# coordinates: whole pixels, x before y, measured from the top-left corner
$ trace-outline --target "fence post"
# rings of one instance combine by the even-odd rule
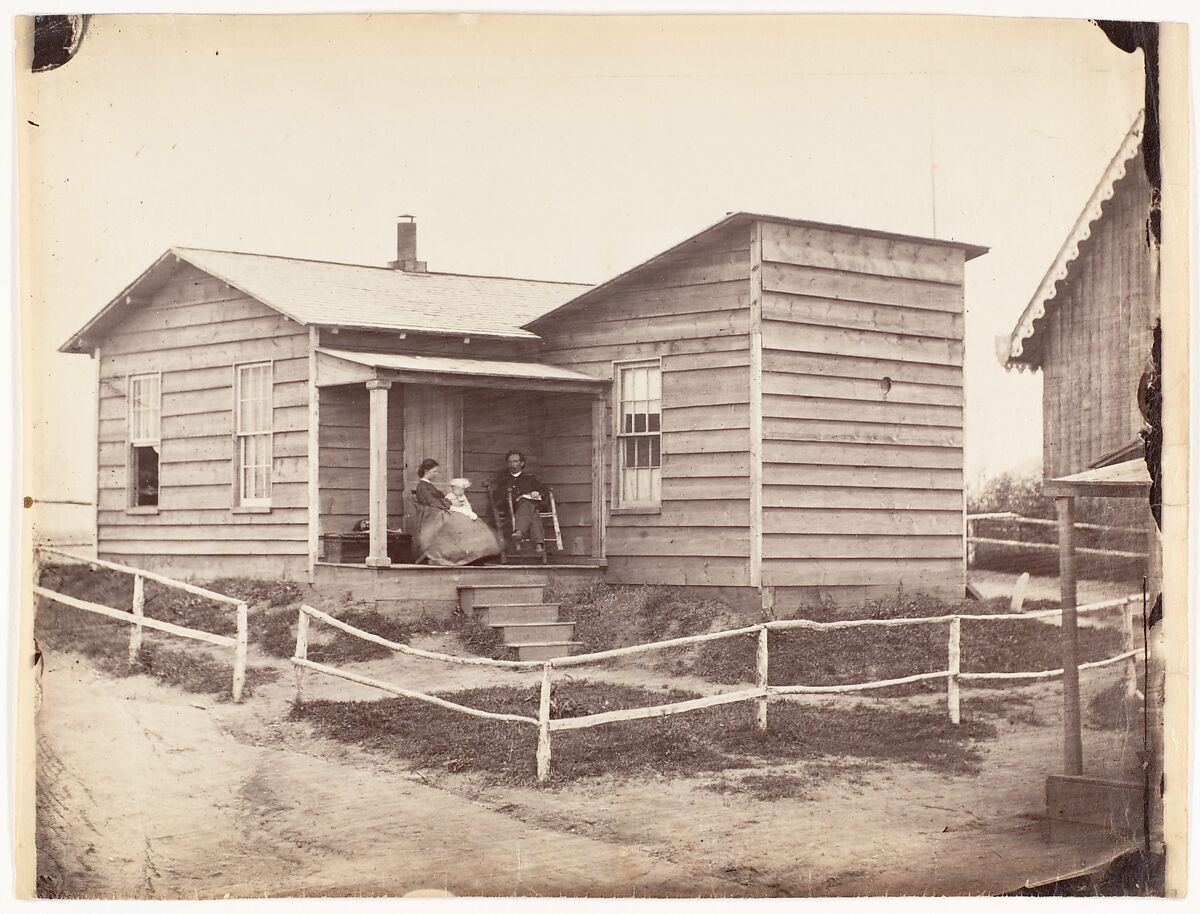
[[[307,660],[309,617],[302,607],[299,611],[299,616],[297,626],[297,639],[293,657]],[[305,667],[293,664],[295,684],[295,703],[299,705],[303,703],[303,690],[305,674]]]
[[[956,725],[960,724],[960,693],[959,684],[961,644],[961,616],[955,615],[950,623],[948,646],[948,662],[947,697],[949,714],[952,724]]]
[[[966,563],[968,568],[973,567],[976,559],[976,547],[973,541],[973,520],[968,516],[965,523],[966,553]]]
[[[757,644],[756,686],[762,693],[757,703],[757,729],[764,732],[767,728],[768,694],[768,645],[769,629],[764,625],[759,628]]]
[[[143,629],[141,621],[144,616],[144,582],[141,575],[135,575],[133,587],[132,612],[135,619],[130,635],[128,654],[128,661],[131,666],[137,664],[142,644]]]
[[[549,779],[551,759],[550,729],[551,693],[551,663],[544,663],[539,705],[538,728],[538,739],[536,756],[537,762],[537,778],[540,784]]]
[[[236,620],[237,628],[232,687],[232,698],[235,703],[241,701],[245,680],[247,653],[248,629],[248,607],[246,603],[239,601],[236,606]]]

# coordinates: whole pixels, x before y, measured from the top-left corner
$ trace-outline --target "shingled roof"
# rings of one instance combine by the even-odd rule
[[[89,348],[88,340],[120,318],[123,309],[161,284],[180,262],[191,264],[301,324],[333,327],[467,335],[482,337],[535,340],[539,337],[522,326],[579,295],[589,285],[500,277],[428,272],[408,272],[391,268],[336,263],[268,255],[179,247],[171,248],[59,349],[78,353]]]

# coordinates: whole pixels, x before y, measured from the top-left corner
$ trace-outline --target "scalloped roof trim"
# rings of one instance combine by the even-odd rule
[[[1004,367],[1035,370],[1039,367],[1022,359],[1025,342],[1035,335],[1035,323],[1045,316],[1048,304],[1057,295],[1059,283],[1068,276],[1071,266],[1078,257],[1081,244],[1091,236],[1092,227],[1102,214],[1104,205],[1113,197],[1116,185],[1126,174],[1128,162],[1136,156],[1140,148],[1144,131],[1145,113],[1143,109],[1138,114],[1114,157],[1110,162],[1055,258],[1023,312],[1010,336],[1009,354]]]

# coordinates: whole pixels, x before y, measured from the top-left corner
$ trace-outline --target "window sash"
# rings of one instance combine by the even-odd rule
[[[618,488],[617,495],[618,506],[657,506],[661,501],[662,428],[661,423],[661,366],[658,362],[617,366],[617,428],[616,432]]]
[[[161,386],[160,375],[152,374],[130,376],[128,380],[128,423],[129,443],[134,446],[159,445],[161,437]]]
[[[273,419],[273,387],[272,366],[270,362],[241,365],[236,367],[235,418],[235,434],[237,438],[237,474],[236,485],[239,505],[247,507],[270,505],[272,483]]]

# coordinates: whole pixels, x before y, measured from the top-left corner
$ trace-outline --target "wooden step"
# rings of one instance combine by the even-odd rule
[[[514,655],[514,659],[523,660],[541,660],[552,659],[571,655],[574,649],[582,646],[582,642],[574,641],[551,641],[553,642],[530,643],[510,646],[509,650]]]
[[[474,611],[476,619],[483,625],[495,626],[524,623],[553,623],[559,621],[559,604],[537,603],[520,603],[516,604],[486,605],[476,605]]]
[[[541,580],[519,584],[493,584],[459,585],[457,589],[460,606],[464,612],[472,612],[475,606],[486,605],[490,606],[535,603],[541,603],[543,596],[543,590],[547,582]]]
[[[574,632],[574,622],[550,622],[548,623],[524,623],[506,624],[493,626],[501,632],[506,645],[512,646],[570,640]]]

